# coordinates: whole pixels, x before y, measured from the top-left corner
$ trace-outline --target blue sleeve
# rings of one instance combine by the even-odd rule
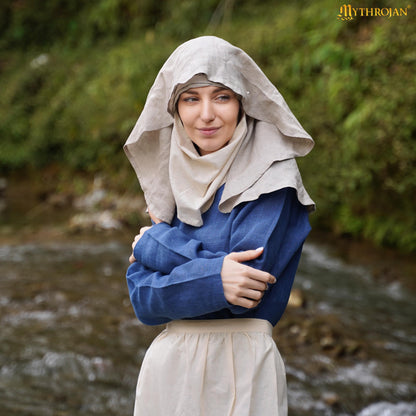
[[[203,248],[202,242],[190,238],[176,227],[171,227],[166,224],[157,224],[147,231],[136,246],[135,256],[138,261],[129,266],[127,277],[131,301],[137,316],[144,323],[151,325],[161,324],[171,320],[196,317],[218,311],[225,308],[234,314],[242,314],[249,310],[228,303],[224,296],[221,278],[221,272],[224,256],[230,252],[248,250],[263,246],[264,252],[260,258],[248,263],[251,266],[271,273],[279,280],[268,292],[278,293],[281,299],[278,303],[283,310],[286,305],[294,275],[290,277],[291,273],[285,273],[293,258],[299,255],[304,240],[310,229],[306,210],[297,200],[295,191],[291,189],[285,189],[261,196],[258,200],[239,205],[230,215],[231,225],[231,236],[227,253],[213,253]]]
[[[247,204],[242,207],[233,224],[232,238],[230,244],[230,251],[241,251],[261,246],[265,247],[263,253],[259,258],[246,263],[250,266],[270,273],[276,277],[277,282],[271,285],[257,308],[262,317],[266,318],[275,326],[286,308],[304,242],[311,229],[307,210],[297,199],[296,191],[291,188],[286,188],[271,194],[262,195],[256,204]],[[240,309],[232,312],[241,314],[243,308],[235,307]]]
[[[290,188],[286,188],[269,194],[262,195],[258,200],[243,204],[234,209],[230,243],[227,252],[211,252],[203,247],[203,242],[193,239],[177,228],[164,223],[155,224],[146,232],[136,245],[134,249],[134,255],[136,259],[148,268],[165,273],[169,273],[176,267],[196,258],[212,259],[224,256],[231,252],[241,251],[264,247],[264,253],[260,258],[247,264],[270,273],[277,270],[281,271],[292,256],[302,244],[310,230],[307,211],[297,200],[296,191]]]
[[[230,252],[242,251],[264,246],[264,251],[261,257],[247,263],[251,266],[274,274],[277,280],[289,261],[302,245],[310,230],[307,209],[298,202],[295,189],[285,188],[270,194],[261,195],[256,203],[248,203],[242,207],[233,222],[230,245]]]
[[[136,260],[151,270],[159,271],[166,274],[170,273],[174,268],[191,260],[199,258],[212,259],[224,256],[229,253],[221,252],[213,253],[204,249],[202,242],[191,238],[179,229],[162,222],[154,225],[148,230],[143,235],[134,248],[133,253]]]
[[[157,271],[150,270],[137,261],[130,266],[127,272],[127,279],[131,302],[139,320],[148,325],[158,325],[177,319],[189,318],[214,312],[226,308],[228,303],[224,296],[221,275],[223,256],[215,259],[195,259],[174,268],[170,274],[163,274]]]

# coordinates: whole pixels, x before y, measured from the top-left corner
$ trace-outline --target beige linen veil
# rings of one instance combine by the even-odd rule
[[[295,160],[296,156],[304,156],[312,149],[314,142],[292,113],[281,95],[253,60],[242,50],[219,38],[212,36],[203,36],[184,43],[175,50],[164,64],[149,92],[143,111],[125,144],[124,149],[139,179],[149,210],[163,221],[170,223],[175,213],[176,205],[169,178],[170,145],[174,118],[175,106],[174,97],[179,88],[197,74],[205,74],[210,81],[224,85],[240,95],[245,114],[250,118],[254,119],[253,128],[249,130],[250,137],[238,152],[225,178],[225,184],[219,207],[221,212],[228,213],[239,203],[257,199],[261,194],[268,193],[287,187],[296,188],[298,200],[310,210],[314,210],[315,206],[305,189]],[[179,219],[195,226],[202,225],[201,219],[196,219]]]

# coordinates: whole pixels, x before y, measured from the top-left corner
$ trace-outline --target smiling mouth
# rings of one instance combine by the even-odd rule
[[[216,133],[219,129],[219,127],[212,127],[208,128],[203,128],[197,129],[201,132],[200,133],[206,136],[210,136]]]

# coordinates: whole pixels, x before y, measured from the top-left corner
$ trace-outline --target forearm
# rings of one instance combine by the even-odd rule
[[[147,325],[155,325],[165,323],[174,320],[195,317],[214,312],[226,308],[228,304],[224,296],[221,278],[221,270],[223,261],[223,257],[216,259],[197,259],[176,268],[169,274],[152,271],[139,262],[132,263],[127,272],[127,279],[131,302],[138,319]]]
[[[212,252],[204,248],[202,241],[191,238],[176,227],[173,227],[165,223],[161,223],[152,226],[140,239],[134,248],[133,252],[135,259],[151,270],[158,271],[165,274],[171,273],[174,268],[196,259],[216,259],[224,256],[228,253],[222,252]]]

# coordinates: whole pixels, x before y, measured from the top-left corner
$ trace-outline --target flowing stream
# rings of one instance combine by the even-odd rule
[[[132,415],[135,385],[141,361],[148,345],[161,329],[143,326],[136,319],[129,302],[124,274],[130,249],[129,243],[121,241],[84,242],[74,239],[70,241],[0,246],[0,415],[10,416],[87,415]],[[398,283],[378,284],[364,268],[346,264],[328,254],[323,247],[309,243],[305,248],[295,286],[301,290],[307,301],[307,309],[303,311],[311,320],[330,315],[339,323],[346,337],[356,338],[368,353],[341,359],[325,353],[325,349],[280,349],[287,366],[290,416],[339,415],[378,416],[416,416],[416,368],[415,295]],[[296,333],[296,324],[289,330]],[[285,325],[286,314],[280,324]]]

